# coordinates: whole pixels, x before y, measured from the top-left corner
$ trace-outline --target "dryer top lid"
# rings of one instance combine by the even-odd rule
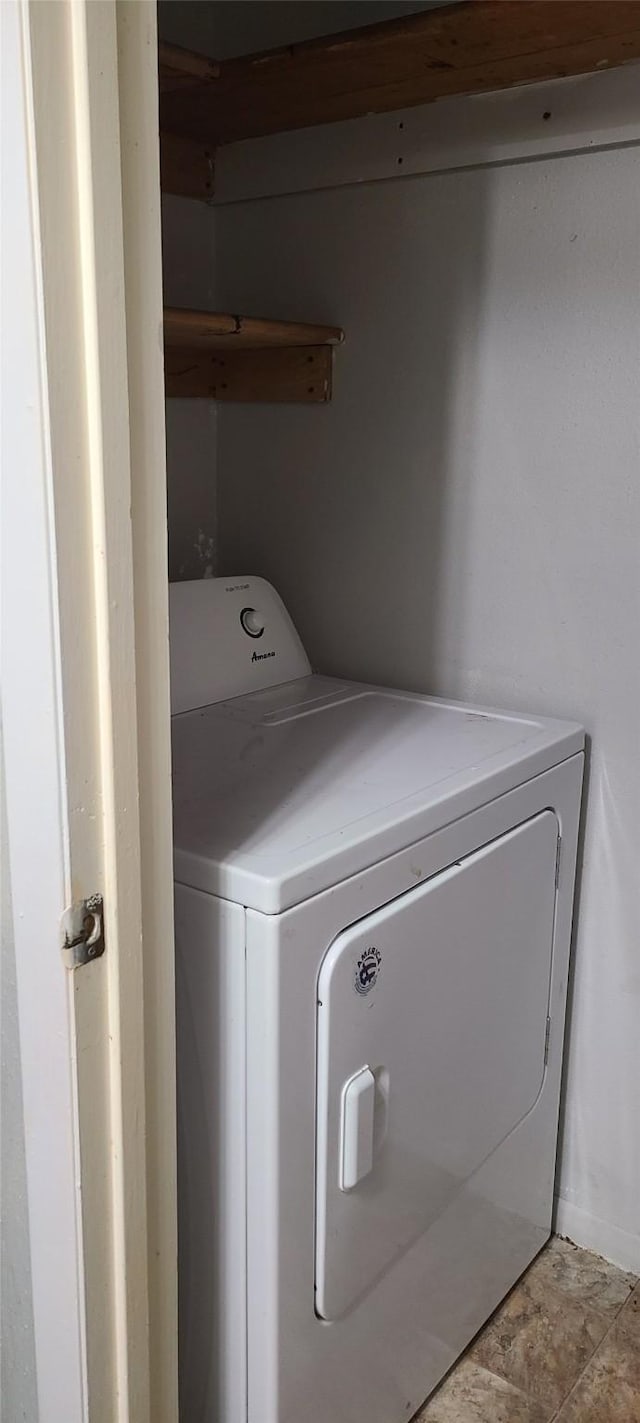
[[[585,735],[576,724],[494,711],[403,692],[307,675],[293,681],[173,717],[174,823],[176,880],[266,913],[277,913],[374,864],[582,750]]]

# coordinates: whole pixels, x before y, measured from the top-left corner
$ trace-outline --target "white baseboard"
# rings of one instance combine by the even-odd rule
[[[556,1234],[567,1238],[577,1245],[592,1251],[633,1274],[640,1275],[640,1235],[634,1234],[590,1214],[583,1209],[560,1197],[556,1197],[553,1227]]]

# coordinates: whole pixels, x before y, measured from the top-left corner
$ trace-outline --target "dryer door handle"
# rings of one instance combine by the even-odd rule
[[[361,1069],[344,1084],[341,1096],[341,1138],[339,1187],[343,1191],[351,1190],[366,1176],[371,1172],[373,1165],[375,1094],[376,1088],[375,1078],[370,1068],[366,1066]]]

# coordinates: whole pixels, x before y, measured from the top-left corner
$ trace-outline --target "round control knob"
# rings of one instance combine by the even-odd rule
[[[240,616],[240,620],[243,630],[250,636],[254,638],[260,638],[264,631],[264,625],[261,620],[259,612],[250,606],[242,609]]]

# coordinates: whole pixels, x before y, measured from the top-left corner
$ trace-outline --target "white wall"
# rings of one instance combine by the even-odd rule
[[[216,564],[216,404],[212,401],[171,399],[166,402],[166,418],[169,572],[170,579],[197,578],[213,571]],[[212,310],[214,303],[215,226],[213,210],[203,204],[171,195],[162,195],[162,229],[164,305]],[[189,0],[162,0],[158,7],[159,38],[207,51],[213,6]]]
[[[0,724],[0,1118],[2,1125],[2,1150],[0,1154],[0,1199],[2,1203],[0,1251],[0,1416],[26,1423],[37,1423],[38,1413],[25,1138],[25,1130],[12,900],[11,893],[4,759]]]
[[[210,506],[210,447],[204,403],[170,402],[172,568],[196,574],[198,528],[214,527],[222,573],[249,570],[272,577],[288,600],[316,665],[335,672],[582,718],[592,741],[569,1050],[558,1225],[579,1240],[640,1271],[640,978],[637,967],[640,884],[633,851],[640,813],[638,628],[640,624],[639,532],[640,209],[637,150],[627,149],[453,173],[208,210],[170,199],[168,276],[181,300],[344,324],[348,340],[336,358],[335,396],[331,407],[220,407],[218,414],[218,503]],[[160,0],[162,36],[222,57],[356,23],[383,17],[384,5],[319,3],[206,5],[185,0]],[[217,247],[217,292],[212,292],[214,225]]]
[[[273,579],[289,604],[315,665],[325,670],[466,698],[580,718],[590,734],[591,751],[562,1150],[559,1228],[632,1269],[640,1270],[640,1020],[638,831],[640,799],[638,630],[640,626],[639,374],[640,370],[640,175],[637,150],[628,149],[377,184],[222,208],[216,214],[219,302],[232,308],[344,324],[347,340],[336,358],[334,403],[329,407],[220,407],[218,419],[220,569],[224,573],[258,572]]]
[[[446,0],[330,0],[265,0],[224,0],[220,3],[205,3],[201,0],[160,0],[157,12],[160,38],[222,58],[284,43],[288,43],[433,7]],[[217,568],[216,449],[216,404],[210,401],[169,399],[166,414],[169,558],[171,580],[211,575]],[[164,299],[167,305],[208,309],[214,308],[215,216],[204,204],[165,195],[162,207]]]
[[[4,696],[0,720],[0,1120],[2,1135],[0,1160],[0,1417],[37,1423],[39,1414],[28,1188],[27,1153],[15,925],[17,910],[12,894],[7,793],[7,770],[3,732]],[[11,387],[3,378],[1,489],[2,514],[6,531],[8,485],[11,473],[24,482],[28,445],[19,440],[20,416],[26,408],[35,424],[33,392],[24,376],[23,347],[32,312],[25,276],[30,270],[30,232],[23,125],[24,85],[17,5],[4,5],[0,11],[2,70],[2,175],[0,215],[11,214],[12,230],[2,224],[2,377],[13,376]],[[31,542],[38,528],[23,532],[25,568],[35,552]],[[6,600],[3,605],[2,682],[6,690]],[[24,270],[16,268],[16,247],[23,254]]]
[[[166,405],[169,569],[170,579],[195,578],[213,572],[217,559],[216,502],[216,403],[205,400],[168,399]],[[163,279],[165,305],[209,309],[214,307],[214,214],[212,209],[201,203],[173,196],[164,196],[162,204]]]

